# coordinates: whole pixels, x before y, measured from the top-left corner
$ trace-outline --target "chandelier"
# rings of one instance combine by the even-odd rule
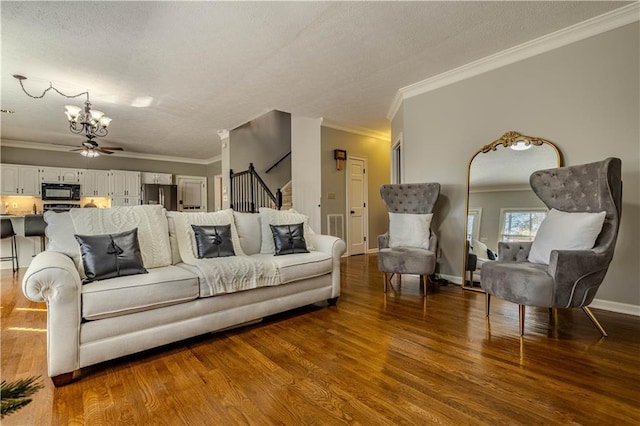
[[[96,137],[102,137],[108,134],[107,128],[112,119],[104,115],[104,113],[100,111],[91,109],[91,104],[88,98],[88,92],[87,95],[87,99],[84,103],[84,109],[74,105],[65,105],[65,113],[70,124],[69,128],[72,133],[83,134],[90,140]]]
[[[97,110],[92,110],[88,91],[72,95],[67,95],[61,92],[50,83],[49,87],[39,96],[34,96],[27,92],[22,82],[27,78],[17,74],[12,76],[18,80],[22,88],[23,92],[32,98],[39,99],[44,97],[49,90],[53,90],[64,97],[70,99],[86,95],[86,100],[83,108],[73,105],[65,105],[65,113],[69,123],[69,129],[72,133],[81,134],[87,138],[87,141],[82,144],[83,148],[80,154],[87,157],[96,157],[100,155],[98,151],[100,150],[97,143],[93,141],[94,138],[107,136],[108,132],[107,128],[112,120],[102,112]]]

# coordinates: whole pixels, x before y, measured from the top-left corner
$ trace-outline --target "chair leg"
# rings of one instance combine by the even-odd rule
[[[486,316],[489,317],[490,313],[490,302],[491,296],[489,293],[485,293],[485,308]]]
[[[12,260],[11,258],[12,264],[12,269],[15,274],[19,268],[18,259],[18,255],[16,239],[15,235],[11,237],[11,242]],[[15,261],[15,268],[14,265],[14,259]]]
[[[422,275],[420,275],[420,283],[422,284],[424,291],[424,297],[427,297],[429,286],[429,280],[428,276]]]
[[[388,289],[388,286],[392,286],[391,281],[395,273],[392,273],[390,274],[386,272],[384,272],[384,293],[387,293]]]
[[[519,320],[520,336],[524,336],[525,313],[525,305],[520,304],[519,307]]]
[[[592,322],[597,329],[599,330],[603,337],[607,337],[608,335],[605,331],[604,329],[590,309],[588,307],[584,306],[582,309]]]

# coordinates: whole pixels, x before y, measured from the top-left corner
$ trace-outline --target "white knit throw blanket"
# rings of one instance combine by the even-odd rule
[[[196,254],[194,233],[190,224],[201,225],[232,225],[232,234],[236,235],[233,222],[233,215],[225,211],[213,213],[198,213],[180,214],[175,217],[176,235],[180,252],[183,262],[196,267],[205,278],[205,285],[200,285],[200,296],[202,297],[235,292],[268,286],[280,285],[278,270],[272,262],[263,262],[241,254],[236,256],[217,258],[198,259]],[[233,238],[235,254],[242,253],[238,238]]]
[[[145,268],[152,268],[171,265],[171,255],[167,220],[163,207],[156,205],[140,205],[142,206],[123,207],[108,209],[93,208],[89,209],[71,209],[70,214],[77,235],[91,235],[114,234],[138,228],[138,239],[142,257]]]

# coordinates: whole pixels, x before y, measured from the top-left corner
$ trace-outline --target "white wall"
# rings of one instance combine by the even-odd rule
[[[405,176],[408,182],[437,181],[442,184],[442,195],[437,207],[437,228],[442,246],[441,273],[461,276],[463,252],[467,163],[479,147],[496,139],[511,129],[527,135],[543,137],[555,143],[563,154],[565,165],[575,165],[615,157],[622,158],[624,187],[622,220],[615,256],[597,299],[624,305],[640,312],[640,143],[639,117],[640,113],[639,24],[631,24],[435,90],[406,99],[392,122],[393,139],[402,130],[405,150]]]
[[[320,233],[321,227],[321,212],[320,208],[321,194],[321,119],[301,117],[291,115],[291,174],[293,198],[293,208],[309,216],[309,224],[313,230]]]

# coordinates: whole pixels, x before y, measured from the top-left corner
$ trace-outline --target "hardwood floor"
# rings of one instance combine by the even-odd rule
[[[383,277],[377,270],[376,256],[358,256],[343,260],[342,295],[336,307],[312,306],[266,319],[261,323],[221,333],[210,334],[82,370],[81,379],[65,387],[55,389],[46,374],[46,306],[26,301],[20,290],[21,273],[15,280],[10,271],[2,270],[2,362],[2,379],[10,380],[42,374],[45,386],[26,407],[2,420],[3,425],[234,424],[432,424],[640,424],[640,318],[593,309],[610,336],[603,339],[581,310],[559,311],[557,326],[550,325],[547,309],[528,309],[524,339],[519,339],[517,306],[494,298],[489,325],[484,317],[484,296],[449,285],[429,294],[426,300],[421,296],[417,279],[403,278],[401,293],[382,294]]]

